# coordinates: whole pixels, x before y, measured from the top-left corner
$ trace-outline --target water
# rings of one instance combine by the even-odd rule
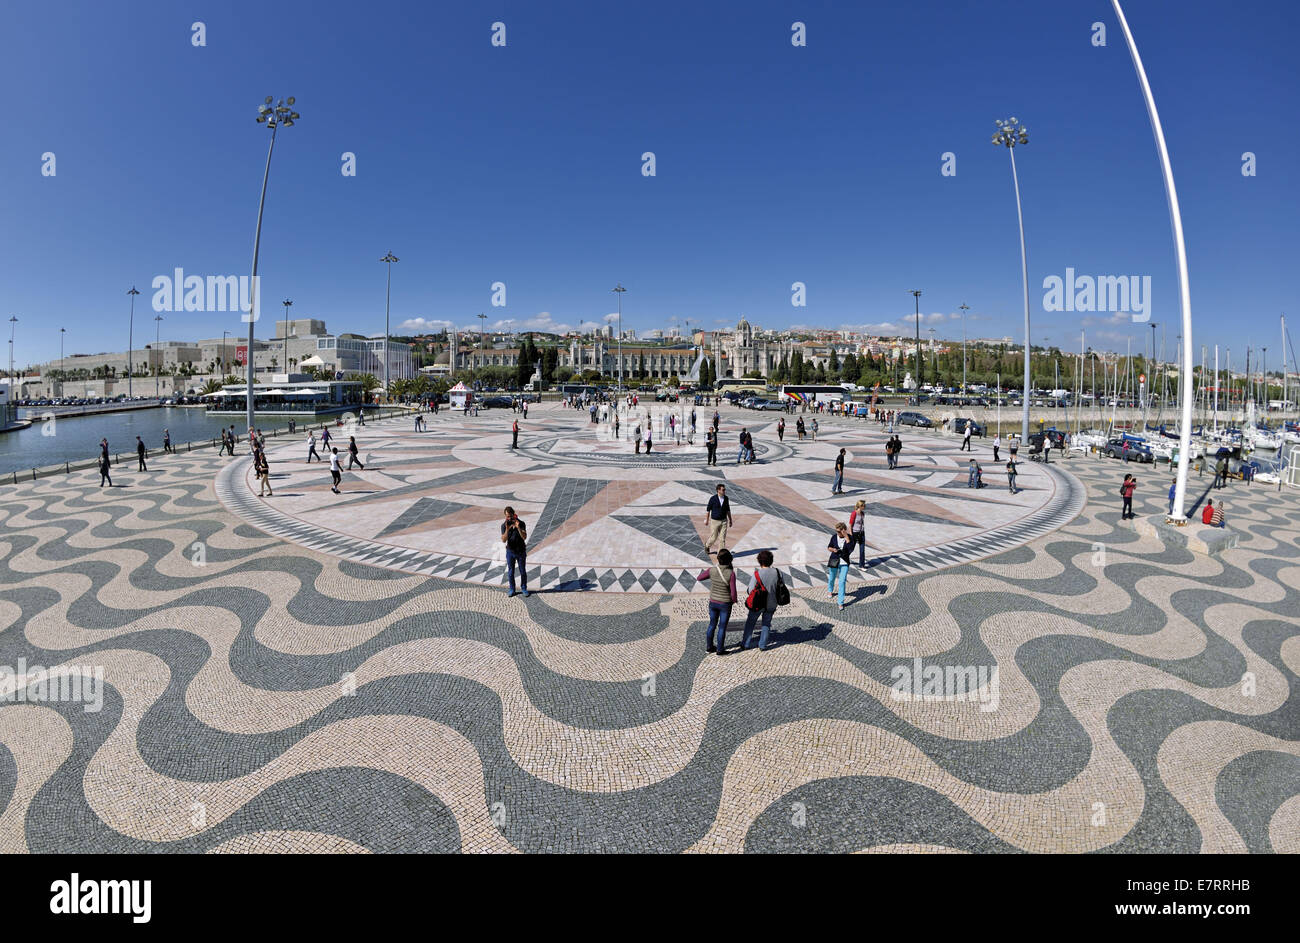
[[[108,438],[110,451],[134,459],[136,435],[141,436],[151,456],[161,453],[163,430],[169,428],[173,447],[182,452],[187,441],[205,445],[220,436],[220,429],[233,423],[242,441],[246,433],[243,416],[209,416],[203,408],[159,407],[123,412],[58,418],[51,427],[24,411],[23,416],[34,420],[31,427],[16,432],[0,433],[0,473],[29,470],[36,467],[98,458],[100,438]],[[258,427],[267,432],[288,427],[288,417],[259,416]],[[305,437],[308,420],[302,417],[297,423]]]

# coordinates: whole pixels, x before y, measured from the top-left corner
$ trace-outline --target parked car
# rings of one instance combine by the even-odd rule
[[[908,425],[916,427],[930,428],[934,425],[929,418],[918,412],[912,411],[904,411],[899,414],[897,421],[899,425]]]
[[[951,425],[954,431],[964,435],[967,425],[971,427],[972,435],[982,437],[986,435],[986,426],[973,419],[963,417],[952,420]]]
[[[491,396],[482,400],[481,407],[489,409],[494,408],[510,408],[513,404],[513,398],[506,396]]]
[[[1101,451],[1106,456],[1125,460],[1150,463],[1154,457],[1150,449],[1143,444],[1129,440],[1127,449],[1124,448],[1125,440],[1121,437],[1112,437]]]

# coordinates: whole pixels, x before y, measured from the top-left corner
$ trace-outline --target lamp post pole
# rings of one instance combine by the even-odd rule
[[[163,319],[160,313],[155,317],[156,327],[156,337],[154,349],[155,356],[159,356],[159,362],[158,366],[154,368],[155,376],[155,399],[160,398],[159,383],[159,369],[161,365],[161,355],[158,350],[160,342],[160,323]]]
[[[11,337],[9,343],[9,366],[8,373],[10,380],[10,386],[9,388],[11,405],[15,399],[13,383],[14,375],[14,348],[16,329],[16,324],[19,320],[16,316],[12,316],[9,320],[11,324]]]
[[[1022,277],[1024,304],[1025,338],[1024,372],[1022,400],[1022,422],[1021,443],[1027,445],[1029,434],[1029,420],[1031,373],[1030,363],[1031,349],[1030,321],[1027,267],[1027,255],[1024,235],[1023,216],[1018,184],[1018,175],[1014,158],[1014,149],[1017,144],[1028,144],[1027,129],[1013,117],[1004,121],[998,119],[995,123],[997,129],[992,138],[992,144],[1006,146],[1010,158],[1017,209],[1019,227],[1022,263]]]
[[[66,377],[66,365],[64,361],[64,340],[66,332],[66,328],[60,327],[60,369],[59,396],[62,397],[65,377]]]
[[[380,261],[387,264],[387,279],[385,325],[385,339],[383,352],[384,360],[384,394],[386,401],[389,396],[389,346],[390,324],[391,292],[391,264],[400,261],[390,250]]]
[[[132,382],[133,374],[133,319],[134,297],[140,293],[134,286],[127,292],[130,297],[130,315],[129,322],[128,359],[128,398],[133,397],[133,386]]]
[[[921,290],[908,290],[914,295],[915,305],[916,331],[915,337],[916,343],[916,360],[917,378],[915,382],[915,389],[919,396],[921,381],[921,354],[919,330],[919,298],[922,294]]]
[[[285,309],[283,346],[283,361],[282,366],[288,375],[288,363],[287,350],[288,332],[289,309],[293,304],[292,300],[287,299],[282,302]]]
[[[962,313],[963,341],[963,363],[962,386],[962,397],[965,398],[967,389],[967,334],[965,322],[966,311],[969,310],[969,306],[964,303],[958,306]]]
[[[254,326],[259,316],[258,303],[258,268],[261,232],[265,199],[274,144],[280,126],[290,127],[301,117],[292,107],[295,103],[295,98],[291,96],[272,107],[273,96],[267,96],[258,110],[257,123],[266,124],[272,131],[263,178],[255,236],[249,310],[244,317],[248,323],[248,345],[246,359],[246,424],[251,430],[254,426],[254,383],[255,379],[254,356]]]
[[[483,365],[486,366],[485,326],[486,318],[486,313],[480,313],[476,316],[480,319],[480,349],[482,352],[480,355]]]
[[[621,349],[622,334],[621,327],[621,298],[626,289],[619,283],[612,291],[617,294],[618,304],[618,357],[619,361],[618,382],[618,391],[621,395],[622,390],[623,368],[623,361]]]

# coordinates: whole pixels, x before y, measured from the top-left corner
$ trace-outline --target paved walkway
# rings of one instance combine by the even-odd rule
[[[548,592],[510,600],[499,587],[364,564],[270,535],[226,508],[215,486],[243,461],[196,454],[156,457],[148,474],[119,470],[116,488],[99,490],[93,471],[0,489],[0,851],[817,851],[1300,851],[1300,528],[1296,495],[1235,484],[1221,493],[1243,542],[1216,559],[1167,548],[1118,519],[1120,464],[1078,458],[1065,465],[1088,499],[1080,515],[1015,548],[937,569],[859,582],[843,613],[816,587],[801,589],[776,618],[772,651],[706,656],[704,601],[691,592]],[[502,413],[429,433],[457,463],[474,443],[497,455]],[[387,492],[405,487],[400,438],[366,427]],[[533,428],[529,455],[468,464],[494,475],[533,475],[512,463],[539,462],[545,434],[573,444],[572,433]],[[273,454],[278,507],[308,498],[308,481]],[[940,528],[970,495],[936,499],[922,475],[889,486],[937,505]],[[368,471],[344,483],[373,540],[393,523],[360,497]],[[1139,470],[1138,513],[1162,510],[1168,479]],[[495,482],[475,501],[457,485],[465,518],[524,485]],[[350,525],[341,501],[298,512],[340,534]],[[855,455],[849,486],[884,493],[867,451]],[[758,494],[771,473],[727,467],[727,480]],[[687,481],[687,471],[622,478],[622,465],[609,483]],[[838,517],[844,508],[795,486],[796,497]],[[823,446],[779,461],[830,466]],[[539,490],[517,499],[539,517],[553,498]],[[952,441],[928,447],[938,476]],[[596,462],[581,461],[582,480],[598,480]],[[52,680],[43,671],[60,665],[76,673]],[[409,457],[432,465],[435,445]],[[1015,511],[1003,498],[988,513]],[[603,519],[629,516],[611,505]]]

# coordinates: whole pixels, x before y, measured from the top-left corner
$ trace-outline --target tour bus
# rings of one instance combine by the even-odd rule
[[[849,393],[843,387],[836,385],[787,385],[780,386],[780,396],[782,403],[791,400],[801,404],[828,403],[839,402],[851,398]]]

